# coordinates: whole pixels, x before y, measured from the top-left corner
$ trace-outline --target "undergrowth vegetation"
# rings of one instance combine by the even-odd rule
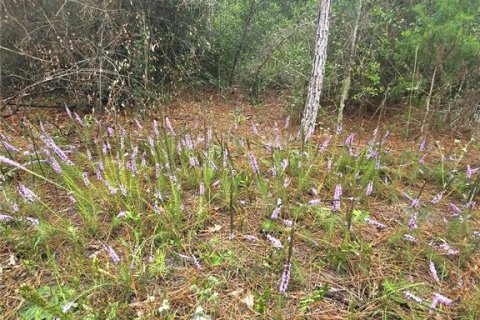
[[[0,301],[0,312],[4,318],[37,319],[152,319],[288,318],[297,317],[326,318],[403,319],[424,318],[434,314],[459,319],[479,318],[480,276],[478,268],[480,237],[479,212],[476,206],[480,185],[479,162],[469,155],[479,150],[478,141],[457,141],[448,148],[431,137],[423,139],[411,150],[395,150],[388,128],[377,128],[365,138],[349,132],[328,132],[307,141],[287,123],[275,125],[271,132],[259,129],[251,122],[251,134],[241,135],[235,120],[228,132],[214,132],[207,122],[197,130],[173,125],[167,116],[114,122],[110,127],[90,116],[83,119],[67,110],[71,120],[60,127],[48,122],[24,121],[23,137],[13,137],[3,130],[0,143],[0,255],[0,274],[3,297]]]

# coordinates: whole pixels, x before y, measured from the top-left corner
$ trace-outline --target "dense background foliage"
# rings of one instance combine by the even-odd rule
[[[90,90],[102,95],[109,94],[112,102],[129,106],[146,106],[157,97],[185,85],[226,87],[238,84],[249,89],[254,100],[264,88],[290,89],[298,106],[302,105],[304,91],[310,75],[313,40],[318,4],[316,0],[269,0],[129,1],[124,0],[102,1],[95,0],[69,1],[58,0],[40,1],[25,0],[21,1],[5,0],[1,6],[1,66],[3,98],[13,96],[20,88],[23,95],[55,90],[78,93]],[[479,107],[480,5],[479,0],[428,1],[366,0],[361,13],[356,53],[352,62],[352,86],[347,103],[347,110],[356,110],[360,107],[375,110],[384,100],[389,105],[424,108],[427,96],[441,123],[472,116]],[[324,104],[335,106],[338,102],[341,85],[347,70],[350,41],[358,7],[356,0],[334,1],[324,96]]]

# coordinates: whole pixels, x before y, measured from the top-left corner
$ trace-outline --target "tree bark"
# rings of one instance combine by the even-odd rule
[[[342,84],[342,89],[340,101],[339,106],[337,121],[337,127],[342,126],[343,120],[343,114],[345,103],[347,99],[351,84],[351,70],[354,58],[355,58],[356,44],[358,31],[362,9],[363,4],[363,0],[359,0],[357,16],[352,34],[351,44],[349,56],[348,58],[346,78],[344,80]]]
[[[325,64],[327,56],[326,48],[327,49],[329,30],[329,16],[331,4],[331,0],[320,0],[320,4],[318,17],[318,21],[316,33],[315,48],[311,77],[309,85],[307,97],[302,117],[301,127],[306,139],[310,137],[315,127],[316,119],[320,104],[321,91],[323,83]]]

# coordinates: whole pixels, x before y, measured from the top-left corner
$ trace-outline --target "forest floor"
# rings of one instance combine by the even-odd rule
[[[480,202],[480,143],[459,132],[419,136],[419,116],[414,114],[409,138],[405,137],[405,115],[391,110],[382,119],[358,116],[347,118],[341,133],[335,130],[333,112],[324,112],[312,140],[303,144],[294,115],[286,124],[288,99],[281,92],[271,91],[256,105],[251,104],[244,93],[233,90],[221,94],[214,92],[183,94],[166,104],[163,112],[140,116],[70,117],[62,110],[24,110],[0,122],[0,313],[2,319],[251,319],[480,319],[480,212],[474,201]]]

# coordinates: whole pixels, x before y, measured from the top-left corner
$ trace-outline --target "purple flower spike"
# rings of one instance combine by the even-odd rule
[[[337,184],[335,189],[333,205],[333,211],[335,212],[340,210],[341,206],[341,201],[340,201],[342,193],[342,188],[340,184]]]
[[[113,248],[107,244],[106,244],[102,242],[102,245],[105,251],[108,253],[114,264],[118,264],[120,262],[120,258],[119,257]]]
[[[472,175],[476,173],[476,172],[480,170],[480,167],[476,168],[471,168],[470,165],[467,165],[466,177],[469,179],[471,179]]]
[[[462,212],[462,210],[454,204],[453,203],[449,203],[449,208],[451,212],[452,212],[454,216],[457,216],[461,214]]]
[[[410,219],[409,220],[408,224],[409,230],[412,230],[417,229],[417,213],[413,213]]]
[[[276,238],[268,234],[266,236],[267,238],[270,242],[273,247],[279,249],[283,248],[283,246],[280,241]]]
[[[433,279],[438,283],[440,283],[440,280],[438,276],[437,271],[433,262],[431,260],[429,264],[429,269]]]
[[[370,181],[367,186],[366,189],[366,196],[370,196],[372,194],[373,190],[373,185],[372,181]]]
[[[8,221],[6,222],[13,220],[14,218],[12,216],[8,215],[0,214],[0,222],[4,221]]]
[[[280,293],[285,293],[288,287],[289,281],[290,281],[291,267],[291,263],[289,263],[285,265],[284,270],[282,275],[282,279],[279,288]]]
[[[254,156],[252,152],[249,149],[248,154],[248,156],[250,164],[254,173],[257,174],[259,174],[260,173],[258,165]]]
[[[435,309],[436,308],[438,304],[442,304],[448,306],[452,304],[453,302],[452,300],[438,293],[434,293],[434,297],[433,297],[431,306],[430,307],[431,309]]]
[[[346,138],[345,143],[345,145],[351,146],[353,143],[355,135],[356,134],[352,133]]]
[[[443,191],[439,193],[430,201],[434,204],[436,204],[440,202],[443,197],[443,196],[445,192],[446,191]]]
[[[34,194],[31,190],[20,183],[18,183],[17,189],[20,194],[25,201],[28,202],[33,202],[38,199],[38,196]]]
[[[418,303],[422,303],[423,301],[424,300],[419,297],[415,295],[408,291],[404,291],[404,295],[407,300],[412,300]]]

